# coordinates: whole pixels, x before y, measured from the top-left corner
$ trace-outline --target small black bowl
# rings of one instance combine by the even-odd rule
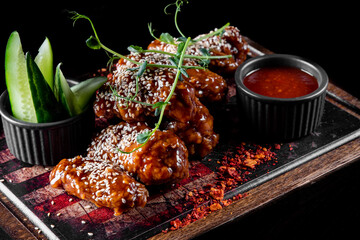
[[[328,84],[328,77],[325,71],[317,64],[297,56],[282,54],[271,54],[248,59],[236,70],[235,77],[238,100],[241,107],[241,115],[247,119],[250,126],[256,135],[265,139],[284,140],[296,139],[312,133],[319,124],[323,113],[326,91]],[[248,89],[243,82],[245,77],[251,72],[264,67],[294,67],[304,70],[312,75],[317,79],[319,87],[314,92],[300,97],[292,98],[277,98],[264,96],[256,93]]]
[[[95,124],[95,116],[90,106],[84,113],[74,117],[59,121],[47,123],[31,123],[19,120],[13,117],[11,113],[11,109],[7,90],[0,96],[0,111],[6,142],[11,153],[18,159],[28,164],[47,165],[49,166],[56,165],[61,159],[73,157],[86,151],[87,145],[89,144]]]

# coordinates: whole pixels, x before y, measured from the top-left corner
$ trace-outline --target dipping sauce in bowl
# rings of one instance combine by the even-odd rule
[[[318,82],[316,78],[308,73],[298,68],[292,67],[264,67],[251,72],[245,77],[243,82],[246,87],[252,91],[259,94],[270,97],[279,98],[294,98],[303,96],[311,93],[315,91],[318,87]]]
[[[240,116],[246,121],[247,128],[251,130],[251,134],[262,139],[277,140],[288,140],[302,137],[314,132],[316,128],[320,124],[325,103],[326,89],[328,85],[328,77],[324,69],[317,64],[313,62],[297,56],[284,54],[271,54],[250,58],[243,63],[237,70],[235,77]]]

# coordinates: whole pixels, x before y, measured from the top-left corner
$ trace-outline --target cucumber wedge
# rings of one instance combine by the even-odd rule
[[[45,38],[44,42],[43,42],[38,51],[38,53],[36,57],[35,58],[35,62],[41,71],[46,81],[49,85],[52,90],[53,88],[53,55],[52,48],[50,42],[48,38]]]
[[[107,81],[107,77],[94,77],[96,78],[91,78],[81,82],[75,86],[71,87],[71,91],[73,92],[75,98],[74,105],[75,110],[77,114],[79,114],[84,111],[85,111],[92,97],[97,90],[98,89]]]
[[[60,68],[61,66],[61,62],[56,68],[54,86],[54,93],[57,100],[62,103],[64,107],[70,116],[74,116],[80,114],[86,110],[88,105],[91,98],[94,94],[97,89],[99,88],[106,82],[107,78],[105,77],[97,77],[86,80],[70,88],[69,85]]]
[[[28,78],[31,93],[38,123],[42,123],[51,122],[59,120],[64,117],[64,112],[62,111],[62,107],[57,101],[54,95],[52,90],[46,81],[39,68],[32,58],[30,54],[26,53],[25,57],[26,59]]]
[[[67,112],[70,116],[75,116],[76,112],[73,105],[75,97],[69,86],[69,85],[60,68],[62,63],[59,63],[56,68],[55,74],[54,87],[54,93],[56,98],[63,106]]]
[[[10,36],[6,47],[5,60],[5,67],[6,83],[9,94],[10,103],[14,117],[24,121],[38,123],[53,122],[71,116],[79,115],[86,110],[92,97],[97,89],[107,81],[106,77],[100,77],[89,79],[71,88],[69,86],[60,68],[61,62],[56,68],[55,77],[53,77],[53,56],[50,41],[46,38],[40,48],[35,60],[28,53],[24,56],[20,39],[18,32],[14,31]]]
[[[20,39],[18,32],[14,31],[10,36],[7,43],[5,57],[5,71],[6,83],[9,95],[12,112],[14,117],[24,121],[36,123],[37,119],[32,99],[28,78],[25,59]]]

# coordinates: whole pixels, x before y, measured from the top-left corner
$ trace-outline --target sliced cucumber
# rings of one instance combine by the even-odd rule
[[[10,36],[7,43],[5,57],[5,69],[6,83],[9,95],[12,112],[14,117],[21,120],[29,122],[37,122],[37,119],[32,99],[28,78],[25,59],[20,39],[18,32],[14,31]]]
[[[90,100],[96,91],[98,89],[107,81],[107,77],[94,77],[96,78],[91,78],[81,82],[75,86],[71,87],[71,90],[74,94],[75,99],[74,103],[74,107],[77,114],[79,114],[84,111],[87,107],[89,103]]]
[[[46,81],[49,85],[52,90],[53,88],[53,55],[52,48],[50,42],[48,38],[45,38],[44,42],[43,42],[38,51],[38,53],[36,57],[35,56],[35,61],[42,73]]]
[[[43,123],[56,121],[61,119],[64,115],[62,110],[62,106],[58,103],[54,95],[52,90],[46,81],[39,68],[32,58],[30,54],[26,52],[26,62],[29,84],[35,110],[38,123]]]
[[[69,85],[60,68],[62,63],[59,63],[56,68],[55,74],[54,89],[54,93],[56,98],[64,107],[70,116],[75,116],[76,112],[73,105],[75,97],[69,86]]]
[[[51,46],[47,37],[40,48],[34,61],[28,52],[25,57],[18,32],[14,31],[10,36],[6,47],[5,60],[5,67],[6,83],[9,94],[10,103],[14,117],[27,122],[39,123],[50,122],[62,119],[66,117],[78,115],[87,109],[90,100],[96,90],[107,81],[105,77],[100,77],[89,79],[71,88],[69,86],[60,68],[61,63],[56,67],[55,77],[53,77],[53,58]]]
[[[98,77],[89,79],[78,84],[70,88],[69,85],[60,68],[61,67],[61,63],[56,67],[54,86],[54,92],[55,96],[59,102],[61,102],[70,116],[78,115],[85,111],[89,102],[95,91],[99,88],[106,82],[107,78],[105,77]]]

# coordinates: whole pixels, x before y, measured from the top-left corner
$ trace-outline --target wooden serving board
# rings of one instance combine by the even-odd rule
[[[280,149],[275,149],[274,143],[263,142],[253,137],[242,123],[242,117],[238,109],[234,95],[227,105],[219,107],[221,114],[215,115],[215,127],[220,136],[220,143],[212,153],[203,159],[195,159],[191,161],[190,177],[175,186],[150,190],[150,197],[146,207],[133,209],[119,216],[114,216],[113,211],[107,208],[98,208],[92,203],[70,196],[60,189],[54,189],[50,187],[48,177],[52,167],[32,166],[25,164],[14,158],[8,149],[3,133],[0,134],[0,191],[9,198],[12,202],[48,239],[146,239],[151,237],[158,238],[189,238],[197,235],[244,213],[243,209],[256,203],[253,197],[260,193],[255,191],[260,186],[264,186],[274,192],[280,191],[278,189],[269,187],[273,180],[283,178],[288,173],[312,162],[318,162],[322,155],[331,152],[336,148],[348,143],[354,143],[359,148],[360,124],[358,102],[352,98],[350,103],[339,97],[336,92],[329,92],[326,102],[324,114],[321,124],[314,134],[291,142],[279,142]],[[277,159],[262,164],[254,169],[247,169],[246,179],[234,188],[225,192],[224,199],[230,199],[236,195],[250,192],[250,194],[226,207],[212,213],[207,217],[199,220],[182,229],[165,233],[161,231],[171,228],[171,220],[183,218],[193,210],[192,204],[187,204],[186,197],[191,191],[216,182],[219,163],[224,156],[235,155],[237,147],[242,145],[251,148],[254,142],[265,147],[270,147],[277,155]],[[272,53],[248,39],[251,46],[249,57]],[[299,183],[295,179],[293,185]],[[330,163],[331,160],[321,159]],[[262,195],[265,202],[266,196]]]

